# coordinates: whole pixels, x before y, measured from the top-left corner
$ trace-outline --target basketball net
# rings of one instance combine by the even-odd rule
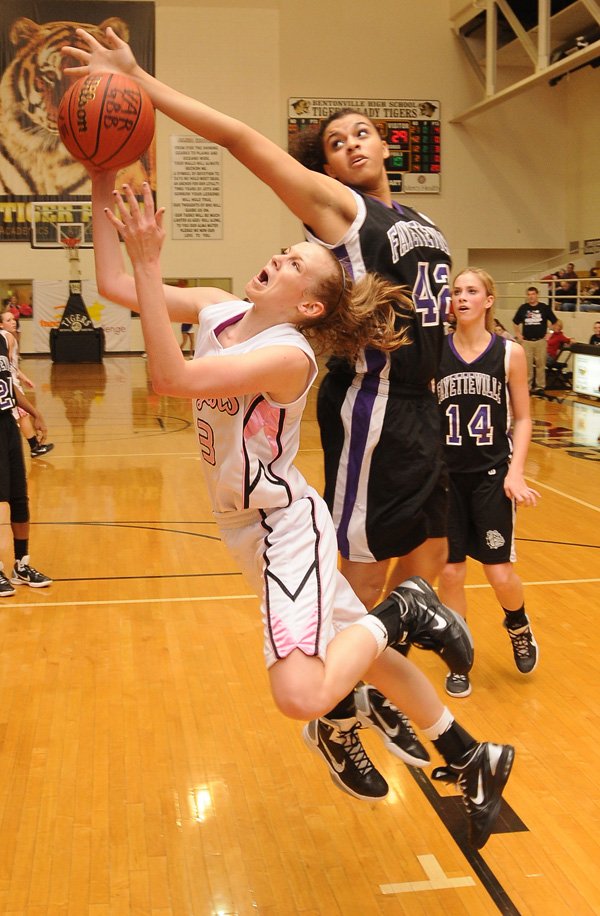
[[[79,251],[80,239],[75,237],[74,238],[63,236],[61,239],[61,244],[65,251],[69,262],[69,281],[79,281],[81,277],[80,261],[79,256]]]

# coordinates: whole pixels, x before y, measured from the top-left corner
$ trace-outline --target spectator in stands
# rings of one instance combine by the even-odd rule
[[[31,301],[27,302],[23,301],[19,303],[20,317],[25,318],[32,317],[33,311]]]
[[[513,322],[515,330],[515,339],[523,345],[526,354],[529,385],[529,392],[539,394],[544,392],[546,379],[546,364],[547,356],[546,337],[548,325],[555,329],[558,319],[548,304],[539,301],[539,291],[534,285],[527,288],[527,301],[519,306],[513,318]]]
[[[496,317],[493,319],[494,327],[494,331],[496,335],[504,338],[510,340],[515,340],[515,338]]]
[[[600,321],[595,321],[593,328],[593,333],[589,340],[589,344],[593,346],[600,346]]]
[[[563,321],[557,320],[553,330],[547,339],[547,369],[556,365],[558,356],[563,349],[571,344],[572,339],[566,336],[563,331]]]
[[[576,309],[576,294],[572,290],[573,285],[569,280],[561,279],[555,288],[555,307],[561,311],[574,312]]]
[[[600,278],[598,278],[598,269],[593,267],[590,271],[591,282],[583,288],[583,299],[580,305],[580,310],[588,312],[593,311],[600,311]]]
[[[563,272],[562,280],[567,283],[566,288],[570,294],[577,296],[578,288],[578,275],[575,271],[574,263],[569,262],[566,268]]]

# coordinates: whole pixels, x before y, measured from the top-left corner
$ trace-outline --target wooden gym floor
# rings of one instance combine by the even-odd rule
[[[0,913],[4,916],[112,916],[120,913],[147,916],[339,916],[482,914],[592,914],[600,912],[599,688],[600,405],[533,399],[534,437],[527,474],[543,495],[539,508],[518,513],[518,566],[541,651],[540,666],[529,679],[517,674],[496,603],[477,566],[470,571],[470,620],[477,648],[471,697],[449,702],[461,722],[478,737],[515,744],[517,756],[499,829],[480,854],[467,848],[457,792],[390,757],[373,733],[363,733],[366,747],[391,786],[388,798],[377,805],[364,804],[335,789],[323,765],[303,744],[300,724],[281,717],[272,704],[263,664],[261,629],[254,599],[218,540],[205,495],[188,403],[154,396],[142,357],[108,357],[103,365],[53,366],[47,359],[27,359],[23,369],[37,381],[37,397],[56,447],[46,459],[28,460],[32,516],[31,563],[55,579],[49,590],[20,589],[0,606]],[[304,430],[299,466],[317,488],[323,483],[313,395]],[[414,649],[414,657],[443,691],[444,667],[437,657]]]

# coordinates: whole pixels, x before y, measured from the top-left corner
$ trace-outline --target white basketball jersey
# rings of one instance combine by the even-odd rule
[[[194,417],[207,484],[214,512],[220,513],[238,512],[248,509],[269,509],[287,506],[306,491],[307,483],[293,463],[299,446],[301,420],[309,389],[317,373],[316,359],[308,341],[293,325],[286,323],[264,330],[248,340],[225,348],[219,343],[218,334],[227,326],[238,321],[252,305],[246,302],[232,300],[204,308],[200,313],[195,357],[240,355],[266,347],[287,345],[299,348],[309,356],[312,367],[309,381],[301,397],[291,404],[277,404],[260,392],[240,397],[200,399],[193,401]]]

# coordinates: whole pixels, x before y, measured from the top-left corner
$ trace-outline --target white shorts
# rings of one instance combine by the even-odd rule
[[[309,656],[316,656],[324,660],[328,644],[337,632],[352,624],[368,612],[337,568],[337,540],[332,520],[325,503],[315,490],[309,487],[304,497],[296,500],[288,507],[267,512],[262,510],[228,518],[218,517],[217,521],[222,539],[248,581],[260,597],[264,634],[264,650],[267,669],[297,648]]]

